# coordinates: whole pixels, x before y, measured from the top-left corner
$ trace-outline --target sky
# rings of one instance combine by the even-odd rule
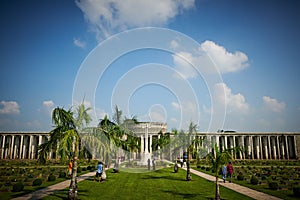
[[[85,105],[93,109],[89,112],[93,119],[90,126],[94,126],[107,114],[111,120],[116,105],[126,117],[136,116],[139,121],[156,121],[168,123],[169,131],[173,128],[186,130],[191,121],[196,124],[199,131],[212,132],[219,130],[234,130],[240,132],[300,132],[300,123],[299,64],[297,60],[300,56],[300,2],[289,0],[242,1],[234,0],[144,0],[105,0],[101,1],[83,0],[47,0],[43,1],[33,0],[20,1],[14,0],[5,0],[0,7],[0,24],[1,28],[0,47],[0,131],[50,131],[52,127],[51,112],[56,107],[74,110],[79,103],[84,101]]]

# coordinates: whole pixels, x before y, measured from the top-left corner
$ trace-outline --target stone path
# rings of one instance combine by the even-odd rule
[[[54,185],[52,185],[50,186],[34,192],[26,194],[26,195],[19,197],[11,199],[14,200],[36,200],[41,199],[46,196],[54,193],[57,191],[62,190],[70,186],[70,180],[67,180]],[[79,182],[88,178],[95,175],[95,172],[90,172],[88,173],[77,177],[77,181]]]
[[[281,200],[280,198],[269,195],[252,189],[234,183],[230,183],[228,182],[224,183],[222,179],[219,179],[219,185],[223,185],[222,186],[232,190],[250,197],[254,199],[261,200]],[[215,177],[198,171],[193,169],[190,169],[190,172],[201,177],[213,182],[215,181]]]
[[[255,199],[260,200],[280,200],[282,199],[260,192],[252,189],[233,183],[223,183],[222,179],[221,178],[219,184],[227,188]],[[51,186],[50,186],[34,192],[27,194],[23,196],[12,199],[13,200],[36,200],[41,199],[46,196],[54,193],[57,191],[62,190],[68,187],[69,187],[70,181],[71,180],[67,180]],[[192,173],[213,182],[215,181],[215,177],[198,171],[193,169],[190,169],[191,173]],[[89,172],[89,173],[82,175],[77,178],[78,182],[89,178],[90,177],[95,175],[95,172]]]

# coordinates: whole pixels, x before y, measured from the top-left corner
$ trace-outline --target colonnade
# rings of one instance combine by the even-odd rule
[[[234,132],[226,133],[198,133],[196,137],[203,139],[200,141],[207,141],[201,143],[201,148],[206,148],[208,153],[213,151],[214,145],[216,143],[218,147],[222,152],[226,149],[233,149],[232,154],[235,159],[287,159],[297,159],[300,155],[300,133],[238,133]],[[236,149],[236,151],[233,150]]]
[[[49,138],[49,134],[47,133],[43,133],[11,132],[8,132],[4,133],[0,133],[0,159],[37,159],[38,157],[38,146],[44,143]],[[51,154],[49,158],[52,158],[50,157],[54,154]]]
[[[202,142],[195,148],[203,148],[207,153],[214,152],[214,145],[216,144],[221,151],[228,149],[233,149],[238,147],[241,151],[231,151],[235,159],[284,159],[300,159],[300,133],[260,133],[256,132],[252,133],[226,132],[222,132],[220,133],[198,133],[192,137],[198,137]],[[38,146],[49,140],[49,133],[45,132],[37,132],[33,133],[27,132],[0,132],[0,159],[38,159]],[[167,131],[167,125],[163,123],[145,122],[134,126],[132,129],[135,134],[140,137],[140,155],[139,157],[143,159],[142,155],[152,155],[152,146],[153,140],[157,140],[160,136],[159,132],[166,133]],[[49,159],[56,157],[57,153],[55,151],[49,153]]]

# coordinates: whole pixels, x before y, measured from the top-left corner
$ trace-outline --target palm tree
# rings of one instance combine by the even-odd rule
[[[232,158],[231,149],[224,149],[226,150],[221,152],[218,147],[216,143],[215,146],[214,151],[208,154],[207,157],[207,158],[209,162],[212,166],[212,171],[216,172],[215,173],[216,181],[215,186],[216,184],[215,193],[215,198],[216,200],[220,200],[220,194],[218,181],[219,175],[219,171],[222,165],[223,165],[233,159]]]
[[[58,107],[53,110],[52,116],[52,120],[54,124],[54,129],[50,131],[50,140],[40,146],[39,157],[39,162],[45,162],[48,154],[52,149],[58,149],[58,151],[62,161],[66,160],[68,158],[73,160],[72,171],[72,176],[70,185],[70,189],[68,199],[78,199],[77,186],[77,161],[79,154],[79,145],[80,141],[79,128],[82,129],[83,123],[87,124],[91,121],[86,112],[90,109],[85,109],[83,102],[77,110],[77,117],[75,120],[74,114],[70,109],[66,110]]]

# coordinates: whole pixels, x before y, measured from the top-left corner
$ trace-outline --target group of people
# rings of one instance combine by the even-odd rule
[[[229,179],[230,184],[232,181],[232,175],[234,170],[231,162],[230,162],[226,165],[225,163],[222,167],[222,177],[224,184],[226,181],[226,177],[230,178]]]

